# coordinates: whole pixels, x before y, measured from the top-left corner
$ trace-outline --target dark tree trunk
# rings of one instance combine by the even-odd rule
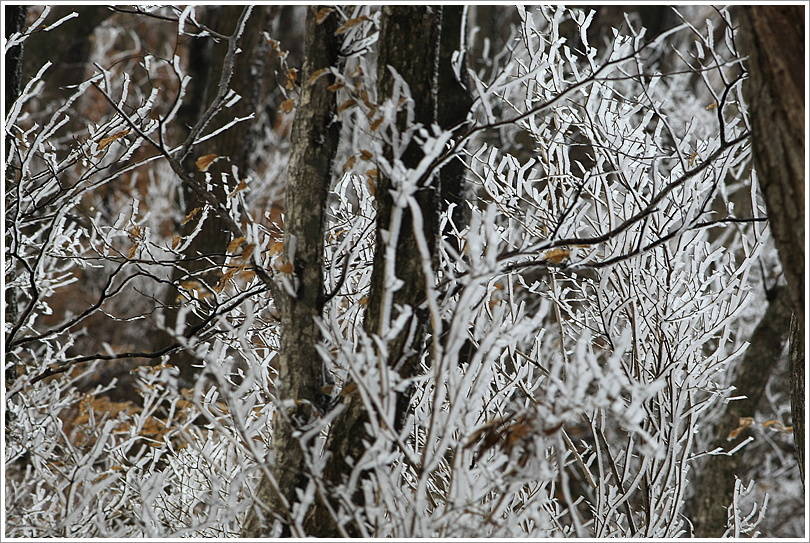
[[[9,49],[5,55],[5,115],[19,95],[21,88],[21,84],[23,45],[22,44]],[[13,33],[24,31],[27,11],[27,6],[15,6],[5,6],[6,21],[4,30],[6,39]],[[17,299],[15,289],[7,287],[5,291],[5,323],[17,323]],[[16,377],[16,365],[8,364],[5,371],[6,386]],[[17,185],[17,178],[12,167],[5,171],[5,180],[8,186]],[[6,284],[10,284],[14,278],[14,267],[7,267],[8,272],[5,278]],[[6,247],[11,246],[11,239],[8,237],[12,231],[11,224],[6,223]],[[6,163],[11,164],[8,155],[10,148],[10,141],[8,138],[5,143]]]
[[[316,413],[312,406],[317,403],[323,381],[322,361],[316,349],[320,334],[314,319],[321,315],[324,301],[323,272],[323,244],[326,200],[332,177],[332,164],[337,148],[340,130],[336,115],[336,94],[327,88],[333,81],[328,77],[321,77],[312,84],[307,83],[314,72],[337,65],[340,41],[336,34],[338,18],[334,13],[318,24],[315,19],[322,6],[310,6],[307,13],[305,52],[300,97],[292,132],[292,149],[286,193],[283,260],[293,266],[291,280],[296,286],[295,298],[284,291],[276,301],[281,319],[281,332],[277,387],[278,410],[274,417],[273,439],[274,463],[271,469],[278,491],[266,476],[257,488],[257,504],[249,513],[243,533],[245,537],[269,536],[275,520],[281,520],[283,535],[304,535],[294,530],[289,520],[289,509],[298,499],[296,491],[305,488],[307,482],[305,457],[295,433],[298,427],[309,422]],[[293,407],[282,407],[281,402],[291,401]]]
[[[802,483],[805,484],[805,445],[803,436],[805,432],[805,361],[803,337],[799,335],[798,320],[795,316],[791,321],[789,359],[791,396],[791,410],[793,419],[794,439],[797,450],[797,456]]]
[[[239,102],[214,116],[206,129],[207,134],[231,121],[235,117],[245,117],[256,111],[265,67],[268,47],[261,33],[267,24],[269,6],[256,6],[251,13],[239,42],[242,52],[236,56],[230,88],[241,96]],[[255,121],[244,121],[215,137],[196,145],[184,162],[185,168],[202,186],[206,186],[205,175],[194,165],[197,158],[211,154],[226,157],[212,164],[207,171],[211,178],[212,191],[223,203],[241,180],[231,180],[230,186],[223,186],[221,173],[231,173],[232,166],[237,166],[241,179],[246,178],[251,169],[250,157],[255,145]],[[217,94],[224,59],[228,46],[225,40],[215,45],[211,39],[199,39],[193,43],[190,51],[192,82],[185,104],[179,113],[181,123],[193,127]],[[210,287],[217,285],[231,235],[217,215],[210,213],[200,231],[184,253],[185,262],[175,270],[173,280],[175,284],[192,279],[201,281]],[[209,10],[206,24],[221,34],[231,35],[245,6],[227,5]],[[190,386],[198,372],[199,360],[186,351],[181,351],[172,356],[171,363],[179,368],[182,379]],[[189,186],[182,189],[186,205],[185,213],[205,205]],[[184,225],[178,225],[178,234],[187,235],[195,229],[200,214]],[[168,289],[166,305],[170,307],[176,305],[179,292],[175,289]],[[165,334],[157,334],[155,348],[160,348],[173,341]],[[168,311],[166,324],[172,330],[176,321],[176,311]],[[187,325],[194,326],[201,321],[189,315]]]
[[[79,15],[62,23],[56,32],[43,32],[32,35],[25,43],[26,52],[23,69],[23,76],[26,81],[34,76],[48,60],[54,64],[48,71],[46,78],[58,84],[49,86],[44,99],[49,100],[63,101],[65,97],[75,92],[75,89],[65,89],[71,85],[77,85],[85,80],[86,71],[93,65],[88,61],[92,48],[92,38],[95,28],[112,15],[113,11],[98,5],[58,5],[53,7],[47,19],[52,23],[74,12]]]
[[[472,105],[473,99],[467,85],[469,78],[466,71],[467,60],[465,55],[460,73],[461,79],[457,78],[453,70],[452,61],[453,54],[458,51],[464,51],[464,38],[462,34],[463,20],[466,8],[462,5],[443,6],[438,77],[438,93],[437,116],[439,125],[445,130],[457,127],[456,134],[462,133],[459,124],[465,121]],[[464,175],[466,167],[461,158],[454,158],[451,162],[444,166],[440,173],[440,200],[442,212],[446,210],[450,204],[455,204],[451,215],[452,221],[458,230],[462,230],[467,224],[469,211],[466,204]],[[458,252],[458,247],[451,236],[450,245]],[[451,231],[449,226],[441,235],[448,235]]]
[[[740,417],[754,417],[776,361],[782,355],[785,344],[788,340],[788,329],[791,318],[791,308],[786,287],[777,287],[774,297],[750,339],[750,344],[738,369],[738,373],[734,383],[736,396],[744,395],[746,399],[729,402],[724,415],[715,427],[715,442],[711,448],[722,447],[726,452],[737,446],[751,434],[747,429],[729,441],[727,437],[740,426]],[[754,459],[747,457],[744,449],[731,456],[711,456],[694,479],[694,497],[691,503],[690,517],[694,526],[694,535],[701,538],[723,536],[727,522],[727,507],[731,503],[736,477],[749,470]]]
[[[21,85],[23,44],[10,48],[5,55],[5,110],[7,113],[10,107],[19,95]],[[6,15],[5,30],[5,36],[7,40],[10,35],[24,30],[27,11],[27,6],[14,5],[5,7]]]
[[[394,78],[388,67],[393,67],[409,86],[414,103],[414,121],[428,127],[436,121],[436,97],[441,21],[441,6],[383,6],[382,11],[378,63],[378,96],[381,102],[392,97]],[[424,336],[425,312],[421,307],[426,297],[426,285],[410,211],[405,210],[399,233],[395,257],[395,273],[405,284],[393,294],[393,305],[410,306],[414,312],[400,334],[387,343],[387,362],[403,377],[410,377],[418,366]],[[364,439],[368,439],[364,423],[369,419],[359,394],[345,394],[346,408],[332,424],[326,446],[329,457],[324,472],[326,487],[343,484],[352,471],[352,465],[359,460],[365,450]],[[363,327],[370,334],[379,334],[382,325],[382,307],[384,302],[385,238],[383,232],[389,229],[394,204],[391,192],[397,181],[380,174],[377,192],[376,244],[368,305]],[[439,195],[436,178],[415,195],[423,218],[424,233],[433,258],[438,231]],[[322,501],[317,500],[307,517],[307,534],[319,537],[336,537],[341,533]],[[406,167],[414,168],[423,156],[421,148],[413,142],[403,153],[402,160]],[[400,422],[409,404],[410,396],[406,391],[398,399],[396,424]],[[342,527],[348,535],[355,537],[362,534],[356,524]],[[404,113],[397,122],[400,132],[406,129]],[[353,496],[357,505],[363,502],[358,490]],[[393,157],[392,150],[386,147],[385,154],[389,162]],[[393,310],[391,320],[397,317]],[[344,389],[350,391],[350,383]],[[417,332],[409,335],[410,329]]]
[[[806,7],[797,5],[764,5],[746,7],[741,14],[741,35],[745,53],[749,56],[747,81],[742,91],[750,106],[753,153],[755,165],[768,211],[769,222],[788,286],[791,305],[796,321],[795,345],[791,345],[791,353],[803,353],[805,325],[804,304],[805,212],[804,208],[805,186],[805,110],[804,95],[806,66],[804,53],[805,41],[804,15]],[[797,408],[801,402],[797,401],[793,403],[792,416],[798,461],[804,474],[804,411]],[[798,392],[804,390],[804,365],[792,365],[791,396],[798,399]]]

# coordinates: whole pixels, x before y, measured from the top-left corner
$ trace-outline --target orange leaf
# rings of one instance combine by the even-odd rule
[[[358,300],[358,304],[362,306],[367,305],[368,301],[368,297],[366,295]]]
[[[360,16],[362,17],[347,20],[345,24],[336,31],[336,34],[340,34],[353,27],[359,24],[365,20],[369,20],[368,16]]]
[[[286,100],[280,105],[280,109],[285,113],[290,113],[293,109],[295,104],[294,99],[291,98]]]
[[[373,104],[370,101],[367,90],[363,89],[360,94],[362,100],[365,105],[369,108],[373,108]]]
[[[292,264],[288,261],[283,264],[278,264],[274,267],[279,271],[283,273],[290,274],[294,273],[293,272],[293,268]]]
[[[287,80],[285,86],[286,90],[292,90],[295,86],[297,78],[295,68],[290,68],[287,72]]]
[[[367,178],[367,184],[370,192],[372,196],[376,197],[376,185],[373,179],[371,178]]]
[[[711,110],[717,107],[719,105],[716,102],[710,105],[705,109],[710,110]]]
[[[130,231],[131,238],[134,240],[138,238],[140,235],[140,227],[139,225],[135,225]]]
[[[557,264],[561,263],[563,259],[570,257],[570,251],[566,249],[553,249],[548,251],[543,258],[546,261],[552,264]]]
[[[247,185],[246,180],[242,180],[233,192],[229,194],[229,198],[234,196],[239,192],[246,189]]]
[[[731,432],[729,434],[726,439],[730,441],[734,439],[740,435],[744,430],[753,424],[753,417],[740,417],[739,422],[739,426]]]
[[[269,248],[269,252],[270,256],[275,256],[273,255],[280,254],[283,250],[283,242],[275,242],[271,244]]]
[[[185,224],[193,218],[202,208],[200,207],[196,207],[185,217],[181,223],[181,226]]]
[[[318,70],[312,74],[309,78],[307,82],[307,85],[311,85],[322,75],[327,72],[327,68],[323,68],[323,69]]]
[[[127,129],[126,130],[120,131],[113,135],[109,137],[103,139],[99,141],[98,146],[98,150],[100,151],[107,147],[111,143],[129,134],[131,130]]]
[[[240,236],[231,241],[227,249],[226,253],[232,253],[242,245],[246,240],[245,236]]]
[[[327,86],[327,90],[334,92],[344,87],[345,86],[343,82],[342,81],[338,81],[328,87]]]
[[[342,104],[341,105],[338,110],[338,115],[346,109],[355,105],[356,103],[357,102],[353,99],[349,99]]]
[[[365,172],[368,177],[371,178],[377,178],[378,176],[378,171],[375,167],[374,169],[370,169]]]
[[[369,151],[362,149],[360,151],[360,156],[362,160],[368,161],[372,159],[374,155]]]
[[[210,154],[198,158],[195,163],[198,168],[200,172],[205,172],[210,166],[214,161],[219,156],[215,154]]]
[[[140,244],[136,242],[129,251],[128,256],[129,259],[132,259],[135,255]]]
[[[350,156],[347,160],[343,168],[344,172],[346,172],[352,169],[356,161],[356,157],[354,156]]]
[[[383,116],[372,122],[372,123],[370,127],[373,133],[374,132],[375,132],[383,122]]]
[[[245,261],[248,261],[255,249],[255,244],[248,244],[244,249],[241,255],[241,259]]]
[[[181,240],[181,236],[177,235],[173,238],[171,246],[173,248],[171,249],[176,249],[179,244]]]
[[[329,14],[333,11],[332,8],[322,8],[316,15],[316,24],[319,25],[324,21]]]

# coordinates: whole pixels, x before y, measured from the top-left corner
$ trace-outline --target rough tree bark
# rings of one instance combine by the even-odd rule
[[[9,49],[5,54],[5,113],[8,111],[19,95],[21,88],[23,53],[23,46],[22,44]],[[5,6],[6,18],[4,33],[7,40],[10,35],[24,30],[28,6]],[[17,302],[15,289],[6,287],[5,292],[5,322],[17,323]],[[8,185],[16,185],[18,177],[13,166],[5,170],[5,180]],[[12,364],[7,364],[4,374],[7,386],[16,376],[16,366]],[[15,276],[13,267],[8,267],[5,278],[8,286]],[[10,240],[11,224],[6,222],[6,247],[10,247]],[[6,159],[7,163],[11,164],[7,157],[11,146],[8,138],[5,145]]]
[[[267,45],[261,33],[266,26],[270,6],[255,6],[248,19],[240,41],[241,52],[236,56],[230,88],[242,97],[237,103],[214,116],[205,131],[211,132],[231,121],[235,117],[243,118],[256,111],[267,58]],[[230,174],[232,166],[236,166],[243,180],[251,169],[250,157],[255,145],[255,122],[244,121],[215,137],[196,145],[184,162],[185,169],[193,174],[202,186],[206,186],[205,175],[194,164],[198,157],[213,154],[224,157],[211,164],[206,173],[210,174],[212,190],[219,200],[224,202],[240,181],[232,179],[228,187],[222,183],[222,173]],[[229,46],[223,39],[217,45],[211,40],[202,39],[194,41],[190,51],[192,83],[184,106],[179,113],[179,119],[183,125],[193,126],[209,106],[217,94],[224,60]],[[172,279],[175,284],[191,279],[200,280],[210,287],[217,285],[231,235],[218,216],[211,212],[196,237],[185,251],[183,260],[175,271]],[[245,6],[226,5],[221,7],[211,7],[204,24],[222,34],[231,36]],[[187,351],[179,351],[172,356],[171,363],[178,368],[186,386],[191,386],[198,371],[199,360]],[[182,189],[187,213],[205,205],[189,186]],[[154,348],[158,349],[174,341],[167,333],[156,334]],[[200,215],[183,225],[178,225],[178,233],[188,235],[195,227]],[[176,304],[180,292],[172,287],[167,293],[165,303],[170,308]],[[174,330],[177,314],[172,309],[166,313],[166,327]],[[194,326],[201,321],[189,315],[187,325]]]
[[[393,67],[409,86],[413,103],[413,122],[428,126],[436,122],[436,95],[442,8],[437,6],[383,6],[378,57],[378,97],[381,102],[392,97],[395,80],[388,66]],[[387,343],[387,362],[403,377],[409,377],[418,366],[424,335],[424,310],[419,308],[426,299],[426,285],[412,224],[412,215],[406,209],[400,228],[395,257],[395,273],[405,284],[393,294],[393,304],[412,307],[414,312],[402,332]],[[368,417],[358,393],[345,394],[346,408],[332,424],[326,446],[329,457],[324,472],[326,485],[340,485],[352,470],[351,465],[363,455],[367,435],[364,425]],[[391,192],[395,181],[381,174],[377,191],[376,245],[368,304],[363,327],[369,334],[381,334],[386,259],[384,231],[388,231],[394,204]],[[435,244],[438,233],[439,191],[435,179],[415,195],[422,214],[424,231],[431,255],[435,257]],[[319,537],[335,537],[341,533],[322,501],[316,501],[306,518],[307,534]],[[421,148],[413,142],[403,153],[402,160],[406,167],[414,168],[423,156]],[[397,422],[401,421],[410,401],[410,394],[402,393],[397,403]],[[341,527],[349,535],[355,537],[362,533],[354,524]],[[398,119],[398,130],[405,131],[405,114]],[[363,502],[359,491],[354,494],[355,503]],[[388,161],[393,157],[389,147],[384,151]],[[351,384],[347,384],[345,390],[351,390]],[[392,311],[391,320],[397,317]]]
[[[305,488],[307,483],[305,457],[295,433],[298,427],[308,423],[315,414],[323,381],[323,365],[316,348],[320,334],[314,319],[321,315],[324,302],[323,269],[323,247],[326,200],[332,177],[332,164],[337,148],[341,125],[336,116],[336,94],[327,89],[332,80],[322,76],[309,85],[308,80],[316,71],[337,65],[341,42],[336,35],[338,18],[335,12],[318,24],[315,19],[322,6],[309,6],[307,13],[305,51],[301,82],[301,93],[292,130],[292,145],[286,193],[283,261],[292,265],[290,280],[294,283],[295,297],[283,290],[275,302],[279,310],[281,329],[277,387],[277,411],[274,417],[272,480],[264,476],[257,490],[256,504],[249,513],[243,533],[244,537],[269,536],[275,520],[281,521],[283,535],[302,535],[289,516],[293,504],[298,501],[296,490]]]
[[[466,58],[464,43],[465,38],[462,34],[463,25],[466,9],[464,5],[449,5],[443,7],[439,58],[437,118],[439,125],[445,130],[457,127],[455,131],[458,136],[462,132],[460,124],[466,119],[474,100],[467,85]],[[440,200],[442,212],[446,210],[449,204],[455,204],[451,216],[453,222],[457,229],[461,230],[467,225],[469,212],[466,204],[464,174],[466,167],[461,158],[456,158],[442,168],[440,175]],[[459,51],[465,55],[462,61],[461,80],[456,77],[452,63],[453,54]],[[449,243],[457,252],[459,248],[452,236]],[[447,235],[450,231],[449,225],[442,234]]]
[[[736,396],[746,396],[743,400],[729,402],[722,418],[715,427],[715,442],[711,448],[720,447],[726,451],[732,450],[750,435],[750,430],[745,430],[729,441],[727,437],[740,426],[740,417],[754,417],[776,361],[782,354],[788,338],[788,330],[792,311],[786,287],[779,286],[773,292],[773,297],[765,313],[750,338],[750,344],[739,367],[734,383]],[[746,456],[744,449],[731,456],[712,456],[700,470],[694,482],[694,495],[689,516],[693,523],[695,536],[700,538],[711,537],[721,537],[725,532],[727,521],[727,507],[731,502],[735,484],[735,477],[745,472],[754,460]]]
[[[750,113],[754,162],[768,211],[769,222],[787,283],[797,333],[792,335],[799,344],[791,346],[791,353],[803,353],[805,325],[804,307],[805,209],[805,156],[805,119],[804,6],[763,5],[746,7],[741,13],[741,32],[743,50],[748,56],[748,78],[743,88],[744,95],[750,106]],[[797,455],[804,483],[804,412],[798,401],[793,403],[792,415]],[[799,398],[798,391],[804,389],[804,365],[791,363],[791,379],[792,397]]]

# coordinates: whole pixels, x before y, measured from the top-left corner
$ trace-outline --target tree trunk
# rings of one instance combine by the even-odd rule
[[[19,95],[21,87],[23,45],[22,44],[9,49],[5,54],[5,112],[7,113]],[[7,40],[10,35],[24,30],[27,11],[27,6],[14,6],[4,6],[6,18],[4,33]],[[5,323],[17,323],[17,299],[15,289],[5,287]],[[9,386],[12,380],[16,378],[16,365],[7,361],[5,371],[6,385]],[[18,181],[13,168],[9,168],[4,171],[7,187],[16,185]],[[11,246],[12,223],[6,222],[6,248]],[[15,276],[14,266],[8,266],[6,274],[6,285],[10,284]],[[10,138],[7,137],[5,144],[6,159],[6,165],[10,165],[12,161],[8,155],[10,148]],[[10,221],[10,216],[7,216],[6,221]]]
[[[210,173],[212,190],[219,200],[224,202],[240,181],[232,179],[227,187],[222,182],[222,173],[231,174],[232,166],[236,166],[243,180],[251,169],[250,157],[255,145],[255,121],[244,121],[215,137],[196,145],[183,164],[202,186],[206,186],[205,175]],[[230,88],[241,96],[239,102],[215,115],[206,129],[206,133],[213,131],[229,122],[235,117],[245,117],[256,111],[259,101],[259,92],[265,68],[268,47],[261,33],[267,24],[269,6],[256,6],[251,13],[240,41],[241,52],[236,56]],[[174,284],[190,280],[198,280],[212,288],[217,285],[231,235],[218,216],[210,212],[200,231],[184,253],[184,260],[172,275]],[[224,59],[228,46],[226,40],[214,45],[213,40],[199,39],[194,42],[190,50],[192,81],[185,104],[179,113],[181,124],[193,126],[206,110],[217,93]],[[208,11],[206,24],[221,34],[231,35],[245,6],[225,5]],[[199,360],[185,350],[172,355],[171,363],[179,369],[181,377],[188,387],[193,383],[198,370]],[[182,187],[187,213],[206,204],[188,187]],[[197,158],[211,154],[226,157],[218,160],[209,166],[205,174],[194,165]],[[195,229],[200,214],[183,225],[178,225],[178,234],[188,235]],[[180,292],[170,287],[165,302],[168,308],[175,306]],[[166,334],[157,334],[154,348],[159,349],[174,341]],[[167,312],[166,327],[174,329],[177,315],[173,309]],[[187,325],[192,326],[199,324],[200,320],[189,315]]]
[[[456,127],[466,119],[473,102],[467,83],[469,78],[466,69],[467,62],[462,31],[466,8],[462,5],[443,6],[438,79],[438,92],[437,117],[439,125],[445,130]],[[443,167],[440,173],[440,202],[442,211],[446,211],[450,204],[455,204],[451,216],[452,222],[459,231],[467,225],[469,212],[467,207],[465,194],[466,190],[464,176],[466,169],[464,162],[458,157]],[[452,61],[453,54],[458,51],[465,55],[460,73],[461,81],[457,78],[453,70]],[[457,252],[459,249],[449,225],[441,235],[450,235],[449,243]],[[455,134],[459,136],[462,130],[457,129]]]
[[[803,485],[805,484],[805,467],[804,463],[805,451],[804,435],[805,431],[805,421],[804,417],[805,409],[805,361],[803,336],[799,335],[798,320],[794,315],[791,323],[789,357],[791,397],[791,408],[793,420],[793,431],[799,465],[800,475]]]
[[[746,399],[729,402],[724,415],[715,427],[715,442],[712,448],[720,447],[727,451],[737,446],[751,434],[747,429],[731,440],[726,439],[740,425],[740,417],[754,417],[776,360],[781,356],[788,337],[788,329],[791,318],[789,295],[785,287],[777,287],[774,298],[750,338],[750,344],[739,367],[734,383],[736,396],[744,395]],[[692,500],[690,517],[694,526],[694,535],[700,538],[720,537],[724,534],[727,522],[727,507],[731,503],[735,482],[735,475],[740,476],[755,459],[747,458],[744,449],[731,456],[711,456],[694,479],[694,496]]]
[[[5,87],[6,91],[5,100],[5,109],[7,112],[18,96],[21,88],[23,44],[21,44],[9,49],[5,54]],[[5,29],[4,28],[6,40],[13,33],[21,32],[24,30],[27,11],[27,6],[14,5],[5,7],[6,14]]]
[[[436,122],[436,94],[442,7],[434,6],[383,6],[378,59],[378,97],[381,102],[393,96],[394,78],[388,66],[393,67],[409,86],[413,101],[414,121],[427,127]],[[418,366],[424,335],[424,309],[419,309],[426,297],[426,285],[410,211],[406,209],[401,223],[395,257],[395,275],[404,281],[403,287],[393,293],[393,305],[410,306],[414,312],[401,333],[387,343],[387,361],[403,378],[411,376]],[[358,394],[346,394],[346,410],[332,423],[326,446],[329,457],[323,474],[327,486],[336,486],[345,482],[365,450],[364,440],[369,439],[364,426],[369,417]],[[383,322],[384,285],[386,261],[385,232],[389,229],[394,203],[391,193],[397,181],[381,174],[377,191],[376,244],[368,305],[363,327],[370,334],[378,334],[387,323]],[[416,194],[423,220],[423,227],[431,255],[435,257],[435,245],[438,234],[439,196],[435,180]],[[317,501],[307,516],[307,534],[319,537],[336,537],[341,533],[322,501]],[[402,161],[406,167],[415,168],[423,156],[421,148],[414,142],[403,152]],[[408,392],[400,394],[397,404],[397,423],[401,422],[410,400]],[[342,527],[353,538],[362,534],[358,526],[350,525]],[[398,130],[406,130],[406,119],[403,113],[398,120]],[[393,160],[393,151],[387,147],[384,152],[389,162]],[[354,494],[355,504],[363,503],[359,489]],[[392,310],[391,321],[398,315]],[[344,390],[350,390],[352,384],[347,384]],[[410,329],[417,332],[409,335]]]
[[[281,320],[281,332],[277,387],[277,411],[274,417],[273,439],[274,461],[271,470],[278,491],[265,475],[257,490],[257,503],[247,517],[243,537],[258,537],[271,535],[275,519],[281,520],[281,535],[303,535],[288,514],[298,499],[296,491],[307,485],[305,455],[295,434],[299,427],[308,423],[317,413],[313,406],[318,403],[323,380],[322,361],[316,349],[320,334],[314,318],[321,316],[324,300],[323,273],[323,247],[326,200],[332,177],[332,163],[336,153],[340,130],[336,115],[336,94],[327,88],[332,82],[329,77],[321,77],[312,84],[307,82],[316,71],[337,65],[340,41],[336,34],[338,18],[333,12],[318,25],[315,18],[322,6],[310,6],[307,13],[305,50],[300,99],[292,130],[292,149],[286,193],[283,261],[292,267],[291,281],[295,286],[295,297],[283,290],[276,302]]]
[[[741,13],[741,34],[745,53],[749,54],[748,70],[749,76],[743,88],[745,98],[750,105],[750,113],[754,162],[766,203],[770,225],[790,294],[791,305],[796,321],[795,345],[791,345],[791,353],[803,353],[805,324],[804,305],[805,212],[804,208],[805,186],[805,132],[804,75],[806,70],[804,51],[804,6],[792,5],[747,6]],[[804,462],[804,411],[797,409],[801,401],[793,403],[792,414],[798,461],[802,467]],[[802,365],[794,365],[791,379],[792,397],[798,398],[799,390],[804,391],[804,370]]]

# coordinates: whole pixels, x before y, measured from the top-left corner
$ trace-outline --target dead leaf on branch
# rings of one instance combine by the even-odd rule
[[[247,185],[246,180],[242,180],[233,192],[230,193],[228,197],[231,198],[241,191],[246,189]]]
[[[98,150],[100,151],[104,149],[111,143],[129,134],[131,130],[127,129],[118,132],[110,137],[104,138],[98,142]]]
[[[210,154],[208,155],[202,156],[197,159],[195,163],[198,168],[200,172],[205,172],[210,166],[219,156],[215,154]]]
[[[561,249],[553,249],[549,251],[543,256],[543,260],[552,264],[559,264],[565,259],[570,257],[570,251],[567,249]]]
[[[341,113],[348,108],[353,106],[356,105],[356,101],[353,99],[349,99],[339,106],[338,113],[339,114]]]
[[[729,434],[726,439],[730,441],[734,439],[740,435],[743,431],[752,425],[754,421],[752,417],[740,417],[739,422],[739,426],[731,432]]]
[[[279,271],[286,274],[292,274],[293,272],[293,268],[292,263],[288,261],[282,264],[276,264],[274,267]]]
[[[312,85],[319,78],[325,73],[329,70],[327,68],[323,68],[323,69],[318,70],[312,74],[309,78],[307,82],[307,85]]]
[[[240,236],[231,241],[227,249],[226,253],[234,253],[246,240],[245,236]]]
[[[319,25],[323,23],[323,22],[329,14],[333,11],[332,8],[322,8],[316,15],[316,24]]]
[[[354,156],[350,156],[345,163],[343,167],[343,171],[346,172],[350,171],[353,167],[356,161],[356,157]]]
[[[280,108],[283,112],[288,114],[289,113],[294,109],[295,103],[294,99],[290,98],[286,100],[280,105]]]
[[[371,19],[365,15],[360,16],[362,17],[347,20],[336,32],[338,35],[345,32],[349,29],[359,24],[364,21],[370,21]]]
[[[192,211],[188,213],[186,217],[182,220],[181,225],[184,225],[194,217],[202,208],[203,207],[197,207],[192,210]]]
[[[287,75],[287,80],[285,86],[286,90],[290,90],[294,89],[297,80],[296,69],[291,67],[287,72],[286,77]]]

